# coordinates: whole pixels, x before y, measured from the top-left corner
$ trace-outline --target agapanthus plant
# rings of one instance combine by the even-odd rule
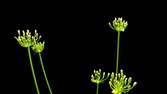
[[[128,22],[124,20],[122,19],[124,18],[115,18],[112,23],[113,23],[112,25],[109,21],[108,26],[109,24],[110,28],[118,32],[117,43],[117,50],[116,65],[116,73],[112,72],[111,77],[109,83],[110,88],[112,89],[112,93],[115,94],[120,94],[129,92],[135,85],[136,87],[137,82],[134,82],[133,85],[131,85],[132,77],[127,78],[126,75],[123,74],[123,70],[120,70],[120,73],[118,73],[119,57],[119,53],[120,37],[120,33],[125,31],[126,27],[128,26]],[[100,76],[101,71],[100,69],[100,72],[96,71],[95,72],[96,76],[97,75],[96,79],[98,79],[102,76]],[[96,83],[100,81],[96,80],[93,82],[96,82]],[[92,78],[91,76],[91,80],[93,83]]]
[[[132,80],[132,77],[126,78],[126,75],[123,74],[123,70],[119,71],[122,73],[118,73],[118,69],[119,57],[119,52],[120,36],[120,32],[124,32],[124,31],[126,28],[128,24],[129,23],[121,18],[115,18],[114,22],[113,20],[113,24],[112,26],[110,22],[109,21],[109,25],[112,29],[117,31],[118,32],[117,47],[117,52],[116,67],[116,72],[114,76],[114,71],[111,75],[111,77],[109,82],[110,86],[111,90],[112,88],[112,93],[114,94],[118,94],[130,92],[128,91],[130,90],[138,83],[136,82],[135,81],[132,87],[130,84]],[[128,82],[127,80],[128,78]]]
[[[113,24],[112,26],[110,22],[108,23],[111,29],[112,28],[114,31],[115,29],[118,33],[117,42],[117,52],[116,65],[116,74],[118,72],[118,68],[119,58],[119,51],[120,37],[120,32],[124,32],[124,31],[126,28],[128,24],[127,21],[126,21],[121,18],[117,18],[119,19],[115,18],[113,22]]]
[[[43,52],[45,42],[40,43],[42,42],[37,42],[39,43],[35,43],[32,47],[32,50],[36,53],[38,53],[40,61],[40,62],[42,69],[45,79],[46,82],[49,90],[50,94],[52,94],[52,91],[48,80],[47,77],[44,66],[41,54],[42,50]]]
[[[31,54],[31,47],[34,52],[39,54],[40,63],[42,68],[43,73],[48,87],[50,94],[52,94],[52,91],[47,78],[45,70],[42,59],[41,53],[44,49],[44,46],[45,42],[40,43],[42,42],[40,42],[41,36],[40,34],[39,36],[36,29],[35,32],[33,36],[32,36],[30,31],[28,30],[26,30],[26,33],[23,29],[22,33],[22,35],[19,29],[18,31],[18,37],[14,37],[22,47],[27,48],[28,52],[28,55],[31,67],[32,74],[34,81],[37,92],[37,94],[41,94],[40,93],[36,77],[33,65]]]

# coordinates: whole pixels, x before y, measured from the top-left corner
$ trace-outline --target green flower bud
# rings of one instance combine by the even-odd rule
[[[134,82],[132,87],[136,86],[137,84],[137,82]]]

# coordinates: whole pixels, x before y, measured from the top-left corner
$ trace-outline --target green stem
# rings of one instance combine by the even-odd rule
[[[50,94],[52,94],[52,91],[47,78],[45,70],[43,63],[42,57],[40,53],[39,52],[39,56],[42,69],[46,82],[49,90]]]
[[[99,83],[97,83],[96,94],[98,94],[99,90]]]
[[[31,56],[30,47],[28,47],[28,51],[29,59],[31,67],[31,69],[34,81],[37,92],[37,94],[41,94],[40,93],[37,82],[34,70]]]
[[[118,34],[117,45],[117,53],[116,66],[116,73],[118,73],[118,69],[119,57],[119,50],[120,38],[120,32],[118,30]]]

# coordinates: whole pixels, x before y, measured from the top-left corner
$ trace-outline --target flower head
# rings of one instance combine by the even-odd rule
[[[108,23],[111,29],[112,28],[114,30],[118,31],[118,32],[122,31],[123,33],[126,28],[128,24],[127,21],[126,21],[121,18],[117,18],[119,19],[115,18],[113,22],[113,27],[110,22]]]
[[[37,53],[41,53],[43,51],[45,42],[41,42],[43,43],[40,42],[39,43],[35,43],[32,47],[32,50]]]
[[[111,90],[112,88],[112,93],[114,94],[118,94],[130,92],[128,91],[131,90],[135,85],[136,87],[137,82],[134,82],[132,86],[131,85],[132,77],[126,78],[126,75],[123,74],[123,70],[119,71],[122,73],[118,73],[116,74],[112,73],[111,76],[109,83]]]
[[[91,77],[91,81],[94,83],[101,83],[108,79],[108,78],[110,75],[110,73],[108,73],[106,77],[105,73],[104,71],[102,77],[101,74],[101,69],[99,69],[99,71],[94,70],[94,76],[92,73]]]
[[[22,47],[29,47],[33,45],[39,41],[41,37],[41,36],[38,35],[37,31],[36,29],[33,37],[31,34],[32,33],[28,31],[30,30],[26,30],[26,33],[23,29],[22,34],[21,36],[20,31],[19,29],[18,32],[18,37],[14,37],[19,43]]]

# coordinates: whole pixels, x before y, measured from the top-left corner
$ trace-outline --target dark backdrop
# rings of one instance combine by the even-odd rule
[[[166,58],[165,60],[166,52],[166,38],[165,29],[166,23],[164,23],[166,20],[164,15],[158,12],[159,16],[153,15],[156,13],[148,10],[144,15],[144,12],[139,10],[133,11],[130,10],[122,13],[113,12],[108,14],[101,13],[93,14],[88,13],[84,11],[75,11],[71,9],[72,12],[54,11],[44,11],[46,12],[40,11],[40,14],[37,8],[32,11],[34,12],[29,11],[26,9],[21,12],[16,9],[16,12],[12,13],[12,12],[7,15],[3,15],[1,23],[1,69],[1,79],[2,91],[7,92],[3,94],[9,94],[9,92],[20,94],[35,94],[36,92],[33,81],[32,77],[29,63],[27,55],[27,50],[19,45],[13,37],[17,35],[17,29],[28,29],[32,30],[37,29],[42,36],[42,40],[45,40],[46,43],[45,48],[42,54],[45,67],[51,86],[53,90],[54,94],[86,94],[88,93],[95,94],[96,85],[90,82],[90,76],[94,69],[101,69],[106,72],[111,72],[115,71],[116,46],[117,32],[110,29],[107,24],[108,22],[113,20],[116,17],[122,17],[127,20],[129,24],[125,32],[121,32],[120,51],[120,58],[119,67],[123,69],[128,76],[132,76],[133,80],[137,81],[138,85],[128,94],[147,94],[164,92],[162,84],[165,84],[165,68]],[[47,88],[45,83],[44,78],[41,72],[41,68],[38,61],[37,55],[32,53],[34,59],[34,63],[35,69],[40,87],[40,89],[43,88],[41,94],[48,94]],[[111,91],[108,85],[108,81],[104,82],[106,83],[100,85],[100,89],[99,94],[110,94]]]

